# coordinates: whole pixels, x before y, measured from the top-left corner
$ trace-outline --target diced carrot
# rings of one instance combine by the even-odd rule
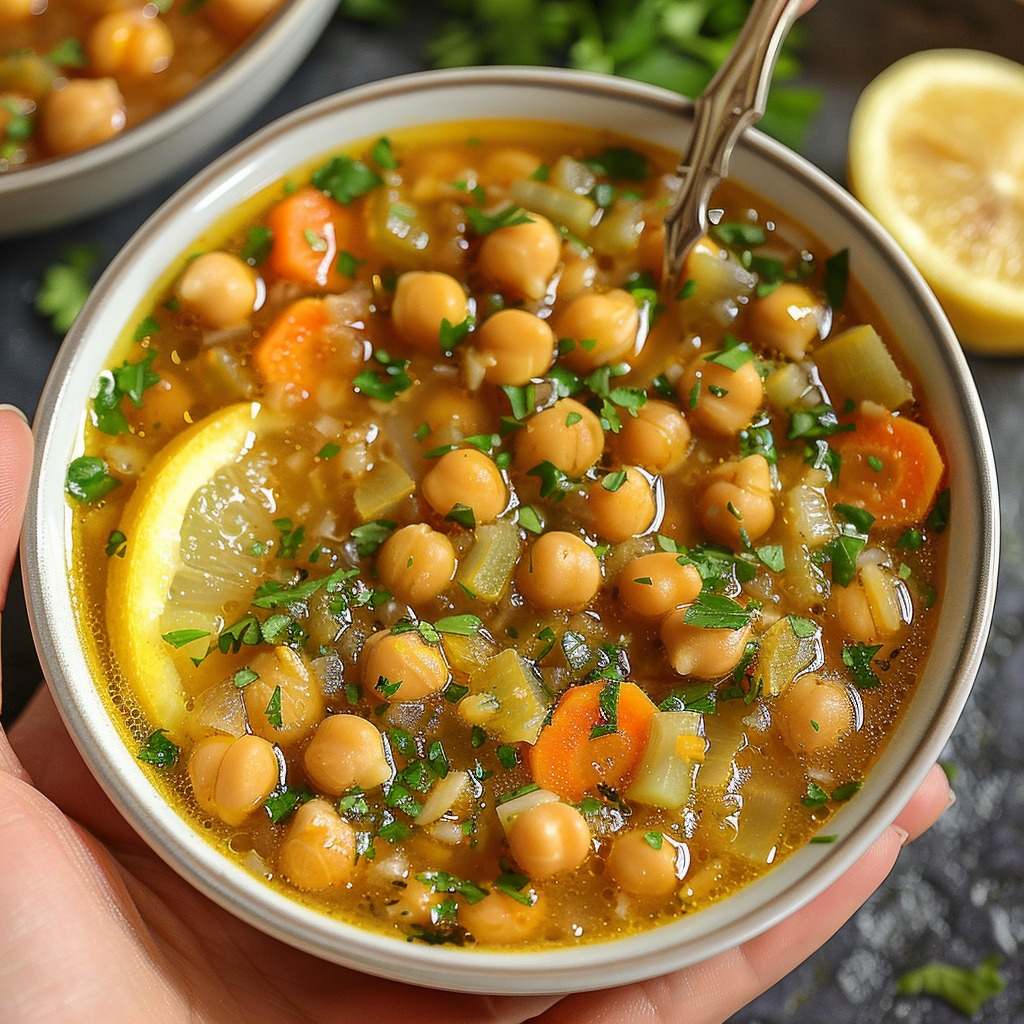
[[[332,320],[326,304],[321,298],[305,297],[292,302],[273,320],[253,349],[253,363],[265,383],[289,385],[305,395],[309,395],[326,375],[327,364],[334,347],[326,332]]]
[[[649,737],[652,717],[657,709],[641,688],[630,682],[619,682],[614,715],[614,729],[592,737],[595,727],[609,727],[610,723],[601,708],[602,693],[607,693],[608,682],[598,681],[572,687],[563,694],[552,715],[551,722],[542,729],[536,743],[529,749],[528,760],[534,781],[570,801],[579,802],[586,794],[597,795],[599,783],[620,791],[628,784],[641,762]]]
[[[945,471],[943,460],[931,433],[924,425],[902,417],[860,414],[853,421],[856,429],[836,435],[831,440],[831,447],[842,457],[835,501],[862,507],[883,524],[896,526],[909,525],[924,518],[933,504]]]
[[[275,205],[267,214],[267,225],[272,233],[271,249],[266,265],[274,273],[281,277],[298,282],[311,289],[337,291],[346,286],[350,280],[337,269],[337,257],[349,243],[351,211],[312,186],[298,190]]]

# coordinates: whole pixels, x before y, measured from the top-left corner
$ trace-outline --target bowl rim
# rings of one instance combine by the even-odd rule
[[[262,66],[279,44],[279,39],[309,20],[308,9],[333,7],[335,0],[284,0],[283,5],[193,88],[168,106],[111,138],[83,150],[17,166],[0,174],[0,200],[28,191],[36,191],[99,170],[169,137],[210,109],[216,107],[223,98],[243,87],[252,65]]]
[[[74,740],[118,808],[151,845],[197,888],[244,920],[322,958],[372,973],[437,988],[498,994],[557,993],[601,988],[647,978],[700,961],[758,934],[808,902],[853,865],[892,820],[940,754],[965,705],[978,670],[992,618],[998,559],[998,506],[993,456],[981,405],[962,351],[938,304],[905,254],[873,218],[840,186],[807,161],[757,131],[748,131],[740,144],[839,211],[887,262],[923,322],[934,328],[938,361],[955,383],[973,464],[964,468],[976,477],[977,528],[974,602],[962,627],[963,643],[946,674],[952,682],[924,724],[925,740],[899,763],[899,782],[861,813],[853,800],[839,813],[854,824],[836,844],[807,846],[736,895],[688,919],[714,923],[691,938],[676,938],[684,921],[611,942],[536,952],[497,953],[406,944],[326,917],[264,886],[207,846],[196,853],[193,832],[151,789],[141,793],[120,773],[133,758],[94,698],[92,707],[63,675],[68,653],[51,627],[49,587],[67,587],[66,573],[47,563],[46,530],[59,529],[43,496],[41,483],[58,471],[63,496],[63,471],[72,453],[67,443],[54,452],[58,415],[79,345],[94,314],[113,299],[119,274],[145,251],[148,234],[244,176],[240,170],[265,147],[301,128],[355,107],[440,89],[538,88],[597,101],[605,97],[654,108],[679,120],[681,137],[693,104],[671,92],[605,75],[537,68],[485,68],[414,73],[365,85],[330,96],[280,118],[224,154],[175,193],[138,230],[102,276],[59,355],[45,387],[36,420],[37,448],[22,553],[30,620],[46,677]],[[769,879],[774,893],[758,901],[756,921],[720,911],[754,890],[760,893]],[[323,150],[339,149],[355,139],[325,141]],[[210,221],[208,213],[190,233],[197,238]],[[353,947],[337,948],[342,938],[352,938]],[[108,749],[112,734],[120,751]]]

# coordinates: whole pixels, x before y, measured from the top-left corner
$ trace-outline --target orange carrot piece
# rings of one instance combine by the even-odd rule
[[[336,268],[337,256],[347,243],[349,210],[314,187],[309,186],[300,189],[276,204],[267,214],[267,225],[272,233],[271,249],[266,266],[278,276],[301,283],[311,289],[341,290],[349,280]]]
[[[862,507],[884,525],[905,526],[922,520],[934,503],[945,469],[941,454],[929,430],[923,425],[901,417],[861,415],[854,419],[855,430],[837,435],[829,442],[842,459],[835,496],[836,501]]]
[[[252,362],[266,384],[287,384],[308,396],[326,375],[326,364],[335,348],[325,332],[332,321],[325,302],[321,298],[305,297],[292,302],[271,323],[253,349]]]
[[[640,764],[649,738],[651,719],[657,708],[640,687],[630,682],[621,682],[618,686],[614,730],[591,738],[594,728],[608,725],[601,709],[601,695],[608,685],[605,680],[573,686],[563,694],[552,715],[551,722],[542,729],[537,741],[528,751],[528,762],[535,782],[568,800],[578,802],[587,794],[596,795],[600,782],[620,792],[628,784]]]

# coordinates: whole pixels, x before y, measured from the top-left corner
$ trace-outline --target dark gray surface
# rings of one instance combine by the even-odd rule
[[[1021,509],[1024,504],[1024,359],[990,360],[972,357],[970,361],[990,421],[1002,491],[1003,545],[995,626],[974,694],[943,758],[959,768],[954,784],[959,801],[937,826],[903,855],[895,873],[863,909],[827,946],[781,983],[731,1019],[733,1024],[879,1024],[883,1022],[949,1024],[965,1019],[944,1004],[926,998],[897,999],[894,980],[905,971],[932,959],[973,967],[989,954],[1001,955],[1008,988],[976,1018],[988,1024],[1016,1024],[1024,1019],[1024,746],[1024,560]],[[861,88],[887,65],[907,52],[939,46],[972,46],[1024,60],[1024,5],[1012,0],[823,0],[804,20],[809,33],[807,79],[825,89],[826,102],[804,153],[837,180],[843,181],[849,116]],[[188,175],[159,187],[110,214],[16,242],[0,241],[0,399],[33,412],[59,341],[31,308],[43,270],[76,242],[98,246],[104,265],[150,212]],[[347,86],[422,68],[414,31],[398,37],[333,22],[310,57],[277,98],[239,134],[239,138],[286,111]],[[3,619],[4,721],[11,722],[39,679],[18,580]],[[206,161],[198,155],[192,172]]]

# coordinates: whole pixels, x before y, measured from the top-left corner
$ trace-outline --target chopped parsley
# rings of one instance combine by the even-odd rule
[[[178,746],[166,736],[166,730],[158,729],[152,733],[141,747],[137,755],[138,760],[159,768],[169,769],[175,766],[179,758],[180,752]]]
[[[373,354],[373,358],[383,369],[379,371],[369,370],[360,371],[353,379],[354,389],[370,398],[390,403],[400,394],[412,386],[413,382],[407,372],[410,360],[406,359],[392,358],[385,350],[376,350]]]

